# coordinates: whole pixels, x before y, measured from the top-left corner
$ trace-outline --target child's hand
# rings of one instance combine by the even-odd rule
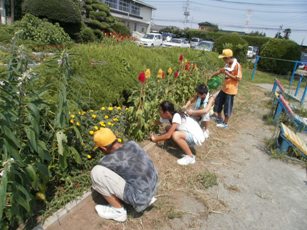
[[[156,139],[154,134],[150,134],[150,140],[154,142],[156,142]]]
[[[193,111],[194,110],[190,109],[188,111],[187,109],[187,114],[191,116],[193,115]]]

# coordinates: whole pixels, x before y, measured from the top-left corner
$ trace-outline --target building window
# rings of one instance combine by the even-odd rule
[[[120,0],[119,5],[119,10],[125,11],[126,12],[130,12],[130,7],[129,0]]]
[[[118,8],[117,5],[117,0],[105,0],[105,4],[106,4],[111,8],[117,9]]]
[[[140,16],[140,9],[139,5],[133,4],[131,4],[131,14],[135,15]]]

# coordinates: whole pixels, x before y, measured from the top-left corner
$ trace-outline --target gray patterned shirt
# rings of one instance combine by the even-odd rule
[[[99,164],[110,169],[122,177],[126,182],[124,190],[124,196],[123,198],[125,202],[132,205],[137,212],[141,212],[148,207],[149,204],[156,191],[157,179],[157,173],[152,161],[142,148],[134,141],[129,141],[123,145],[123,146],[112,153],[105,156],[100,160]]]

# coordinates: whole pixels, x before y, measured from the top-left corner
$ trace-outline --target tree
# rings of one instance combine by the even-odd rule
[[[44,18],[48,19],[52,23],[58,22],[70,36],[70,37],[75,38],[75,35],[80,32],[81,26],[81,14],[79,6],[72,0],[50,0],[46,1],[38,0],[24,0],[23,6],[23,10],[24,14],[29,13],[35,16],[40,18]]]
[[[289,39],[291,33],[291,29],[290,28],[286,28],[283,32],[284,34],[283,38],[285,39]]]

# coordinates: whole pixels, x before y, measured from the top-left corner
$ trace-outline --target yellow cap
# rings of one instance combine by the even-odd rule
[[[222,54],[218,56],[218,58],[222,58],[233,57],[233,51],[230,49],[224,49],[222,52]]]
[[[117,139],[114,133],[108,128],[102,128],[100,129],[94,133],[94,141],[97,147],[105,147],[111,144]]]

